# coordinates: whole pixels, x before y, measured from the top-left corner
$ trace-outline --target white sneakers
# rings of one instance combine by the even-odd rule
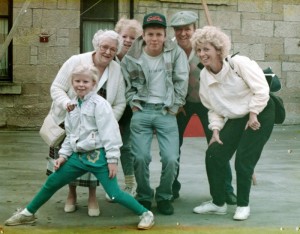
[[[138,229],[143,230],[147,230],[151,228],[154,224],[154,216],[152,212],[150,211],[146,211],[148,212],[144,212],[140,217],[140,221],[138,225]]]
[[[226,203],[222,206],[218,206],[213,203],[212,201],[202,203],[200,206],[195,207],[193,210],[194,213],[201,214],[212,214],[225,215],[227,212],[227,207]],[[250,215],[250,207],[248,206],[243,207],[237,206],[233,219],[236,220],[242,221],[247,219]]]
[[[34,215],[30,215],[28,216],[22,213],[23,210],[21,209],[17,209],[17,211],[13,214],[14,215],[7,220],[6,220],[4,224],[7,226],[13,226],[27,224],[31,224],[36,222],[36,217]]]
[[[227,206],[225,202],[223,206],[218,206],[213,203],[212,201],[202,203],[200,206],[195,207],[193,210],[194,213],[201,214],[212,214],[225,215],[227,212]]]
[[[246,220],[250,215],[250,208],[249,206],[243,207],[239,207],[239,205],[236,209],[235,213],[233,217],[234,220],[243,221],[241,220]]]

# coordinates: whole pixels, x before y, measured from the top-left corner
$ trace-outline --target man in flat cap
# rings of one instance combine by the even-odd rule
[[[132,154],[135,160],[134,164],[135,176],[137,184],[137,192],[136,199],[145,207],[150,210],[153,198],[156,200],[158,211],[163,214],[170,215],[174,213],[174,209],[171,201],[173,196],[172,191],[172,184],[177,173],[179,153],[179,137],[176,116],[179,108],[185,104],[185,99],[187,92],[189,67],[186,55],[178,45],[166,37],[166,20],[164,15],[157,13],[152,13],[145,15],[143,22],[143,32],[142,36],[136,39],[127,53],[124,57],[121,63],[122,71],[127,84],[126,93],[126,98],[133,111],[130,127],[131,133]],[[161,171],[160,183],[155,192],[150,186],[150,176],[149,165],[151,161],[151,146],[154,129],[158,140],[162,166]]]
[[[182,144],[184,132],[189,121],[193,114],[197,114],[202,124],[206,137],[207,143],[209,143],[212,133],[208,128],[208,111],[206,107],[204,107],[200,100],[199,93],[200,73],[201,69],[199,68],[203,64],[199,64],[199,59],[196,54],[192,47],[190,40],[196,29],[196,23],[198,19],[198,15],[194,12],[190,11],[180,11],[172,16],[170,24],[174,30],[176,41],[180,47],[184,50],[188,58],[190,69],[189,73],[189,77],[188,92],[186,98],[186,103],[178,112],[177,116],[177,120],[179,132],[179,140],[180,148]],[[236,204],[236,197],[233,188],[231,184],[232,178],[230,164],[228,164],[228,175],[226,179],[226,202],[229,204]],[[177,175],[174,181],[172,186],[173,192],[173,199],[179,198],[179,191],[181,187],[181,183],[178,181],[179,171],[179,166],[178,168]]]

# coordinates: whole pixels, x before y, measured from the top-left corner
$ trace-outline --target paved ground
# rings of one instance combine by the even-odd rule
[[[256,168],[257,185],[252,187],[251,196],[251,216],[247,221],[239,222],[231,220],[236,206],[230,206],[227,215],[221,216],[192,214],[193,207],[210,198],[204,164],[204,155],[206,144],[204,138],[185,138],[182,154],[180,180],[182,184],[181,197],[174,202],[175,214],[171,216],[165,216],[158,213],[155,206],[153,210],[156,215],[156,226],[174,226],[178,225],[193,226],[244,227],[266,227],[277,228],[284,227],[293,230],[300,225],[300,208],[299,204],[300,184],[300,172],[299,168],[300,162],[300,126],[279,126],[275,127],[273,134],[266,146],[261,159]],[[24,131],[18,132],[0,131],[0,225],[9,217],[16,208],[25,206],[40,187],[46,178],[45,171],[48,148],[36,132]],[[92,218],[87,216],[87,188],[79,188],[78,193],[79,210],[71,214],[64,213],[63,208],[67,192],[65,187],[56,194],[37,212],[38,220],[37,225],[41,227],[88,226],[127,226],[136,225],[138,219],[133,213],[117,204],[106,203],[103,189],[100,186],[97,192],[102,213],[100,217]],[[153,139],[153,161],[151,165],[151,178],[153,187],[157,186],[161,168],[158,153],[157,140]],[[120,167],[119,182],[123,186],[123,175]],[[233,183],[235,185],[235,175]]]

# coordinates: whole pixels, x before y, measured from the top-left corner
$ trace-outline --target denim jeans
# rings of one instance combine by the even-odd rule
[[[137,181],[137,194],[136,199],[140,201],[149,201],[151,202],[154,196],[154,192],[150,185],[149,177],[150,177],[149,165],[152,159],[151,156],[151,145],[153,137],[153,131],[155,130],[159,146],[161,162],[162,164],[160,183],[156,189],[155,198],[156,201],[169,200],[172,198],[172,184],[176,175],[178,164],[179,150],[178,152],[179,144],[178,127],[175,115],[168,114],[163,114],[162,110],[163,104],[143,104],[143,109],[139,111],[134,112],[131,121],[131,135],[132,151],[135,161],[134,165],[136,181]]]
[[[65,185],[87,172],[93,173],[102,185],[107,194],[111,197],[115,197],[114,201],[128,208],[134,212],[139,215],[148,210],[141,205],[130,195],[120,189],[117,182],[117,178],[110,179],[108,176],[108,167],[106,162],[106,158],[102,155],[99,156],[102,157],[102,167],[95,167],[85,164],[78,154],[74,153],[64,164],[61,168],[50,175],[45,183],[40,190],[29,204],[27,208],[29,212],[34,213],[45,203],[53,196],[56,191],[57,191]]]

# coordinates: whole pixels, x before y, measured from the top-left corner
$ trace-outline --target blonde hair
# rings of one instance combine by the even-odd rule
[[[120,34],[125,28],[134,30],[136,35],[136,38],[141,35],[142,35],[142,31],[143,32],[141,24],[137,20],[133,19],[127,19],[124,17],[122,17],[117,23],[115,27],[115,31]]]
[[[85,75],[89,77],[97,84],[99,81],[99,79],[100,75],[98,69],[93,65],[81,64],[77,66],[72,70],[72,72],[70,78],[70,80],[71,84],[75,76],[80,75]]]
[[[98,49],[100,44],[101,44],[103,40],[108,38],[117,42],[117,51],[119,52],[121,48],[122,44],[122,39],[119,34],[112,30],[98,30],[94,35],[92,42],[94,49],[96,50]]]
[[[200,29],[196,29],[191,39],[192,46],[195,51],[196,51],[198,46],[202,44],[209,43],[217,50],[221,52],[221,58],[224,59],[229,54],[231,47],[231,42],[228,35],[227,35],[218,28],[214,26],[206,26]]]

